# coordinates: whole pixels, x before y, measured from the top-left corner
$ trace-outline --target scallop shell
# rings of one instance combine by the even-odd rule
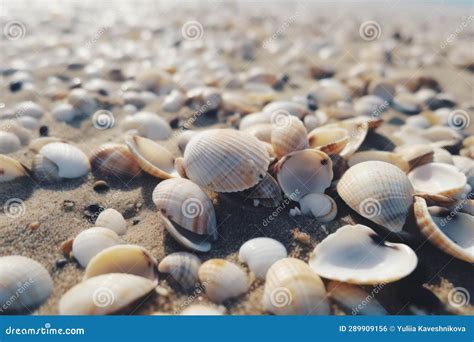
[[[306,129],[301,120],[294,116],[278,112],[276,112],[272,115],[271,122],[272,127],[271,134],[271,142],[275,156],[279,159],[292,152],[308,148],[308,142]]]
[[[314,216],[318,221],[323,222],[329,222],[335,219],[337,212],[337,205],[335,201],[330,197],[324,194],[312,193],[303,197],[299,201],[301,208],[301,212],[304,214],[310,214]]]
[[[278,315],[327,315],[331,312],[326,296],[326,291],[323,283],[319,276],[310,269],[307,264],[300,260],[292,258],[284,258],[274,263],[267,272],[266,279],[262,301],[262,304],[265,310]]]
[[[349,141],[349,132],[345,129],[337,127],[330,128],[322,126],[324,127],[315,128],[308,135],[309,146],[312,148],[316,148],[326,153],[339,154],[345,147]]]
[[[175,163],[175,158],[168,150],[155,142],[149,139],[138,136],[125,136],[125,141],[130,150],[135,157],[142,170],[156,177],[163,179],[173,178],[178,176],[177,172],[174,165]]]
[[[224,314],[225,310],[226,309],[218,309],[213,307],[196,304],[188,307],[182,311],[181,311],[180,315],[189,316],[219,316]]]
[[[59,303],[59,315],[103,315],[110,314],[122,311],[152,291],[156,286],[156,281],[130,274],[122,273],[110,273],[90,278],[80,283],[73,287],[63,295]]]
[[[87,266],[91,259],[101,251],[105,249],[122,243],[122,242],[116,233],[111,229],[99,227],[93,227],[83,231],[76,236],[73,241],[72,250],[74,257],[83,267]]]
[[[392,152],[370,150],[372,151],[368,151],[358,152],[354,154],[348,159],[348,163],[349,167],[351,167],[357,164],[367,161],[379,161],[389,163],[394,165],[401,169],[404,172],[408,172],[410,168],[409,164],[400,154]]]
[[[414,188],[417,192],[438,194],[450,197],[454,196],[462,191],[467,182],[466,176],[458,170],[455,166],[441,163],[428,163],[412,170],[408,175],[408,177]]]
[[[388,163],[376,161],[367,161],[355,165],[347,170],[338,183],[337,190],[342,199],[354,210],[368,219],[392,231],[397,232],[403,228],[409,209],[413,202],[412,197],[414,190],[407,176],[397,167]]]
[[[470,263],[474,263],[474,216],[467,213],[453,211],[448,211],[447,215],[439,215],[431,214],[427,205],[426,200],[419,196],[415,196],[415,200],[414,209],[416,221],[419,229],[431,242],[434,245],[448,254],[456,258]]]
[[[133,178],[139,174],[141,169],[137,161],[132,153],[125,144],[107,143],[100,146],[93,151],[90,158],[90,164],[91,162],[93,172],[103,176],[112,177],[120,179],[129,179]]]
[[[123,120],[122,124],[122,128],[124,131],[135,130],[138,132],[138,135],[154,140],[165,140],[169,138],[172,134],[172,130],[168,122],[167,122],[156,114],[151,112],[140,112],[128,116]]]
[[[14,159],[5,155],[0,154],[0,183],[5,182],[11,181],[21,177],[27,176],[29,174],[29,170],[23,165]]]
[[[21,147],[21,142],[19,138],[14,134],[10,132],[8,132],[0,131],[0,154],[5,154],[12,153],[18,151]]]
[[[108,208],[101,212],[96,219],[95,226],[100,227],[108,228],[114,231],[119,235],[125,234],[127,229],[126,222],[121,213],[116,210],[112,208]]]
[[[200,133],[191,139],[185,150],[183,166],[186,176],[195,183],[202,187],[208,188],[217,192],[233,192],[245,190],[253,186],[263,179],[268,167],[270,160],[268,153],[263,143],[254,137],[247,133],[228,129],[214,129]]]
[[[295,116],[301,119],[307,115],[311,112],[304,106],[298,103],[289,101],[276,101],[268,104],[261,110],[265,113],[269,113],[273,116],[279,114],[290,115]]]
[[[307,150],[297,151],[290,154],[281,159],[274,167],[278,181],[282,189],[286,196],[293,200],[298,201],[307,194],[312,193],[323,193],[325,189],[329,187],[333,178],[332,165],[332,161],[324,152],[316,150],[306,149]]]
[[[379,287],[375,287],[370,294],[365,291],[361,288],[355,285],[333,281],[329,281],[327,288],[329,297],[343,307],[348,314],[357,315],[382,316],[389,314],[385,309],[374,297],[374,292],[377,293],[381,290]]]
[[[31,310],[43,303],[52,294],[53,283],[52,279],[48,272],[41,264],[34,260],[23,256],[13,255],[15,256],[6,256],[0,257],[0,277],[1,281],[0,292],[0,303],[1,311],[13,312],[26,310]]]
[[[270,238],[261,237],[249,240],[242,245],[239,250],[239,260],[247,264],[250,270],[259,278],[264,279],[269,268],[277,261],[287,257],[287,252],[285,247],[278,241]]]
[[[156,259],[143,247],[135,245],[124,244],[110,247],[102,250],[93,257],[90,260],[85,270],[84,279],[92,278],[99,275],[113,273],[123,273],[132,274],[153,280],[158,278],[157,265]]]
[[[381,242],[381,238],[370,228],[362,225],[347,225],[340,228],[317,245],[310,257],[309,265],[316,273],[325,278],[354,284],[369,285],[393,282],[407,276],[416,268],[418,260],[414,251],[406,245],[397,243]]]
[[[249,280],[246,273],[238,266],[230,262],[223,259],[210,259],[201,265],[198,272],[199,279],[206,289],[206,293],[210,300],[217,303],[221,303],[227,299],[236,297],[244,293],[246,293],[249,288]]]
[[[198,271],[201,264],[200,259],[196,256],[190,253],[184,252],[177,252],[166,256],[159,264],[159,271],[163,273],[168,273],[172,276],[174,280],[178,282],[183,288],[188,289],[194,287],[198,281]]]

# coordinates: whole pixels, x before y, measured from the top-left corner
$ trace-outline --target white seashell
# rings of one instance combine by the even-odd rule
[[[221,105],[222,101],[221,91],[219,89],[212,87],[195,87],[187,92],[186,95],[191,104],[192,107],[196,107],[201,110],[206,109],[203,111],[208,111],[217,109]]]
[[[313,272],[307,264],[300,260],[292,258],[284,258],[274,263],[267,272],[266,279],[262,301],[262,304],[265,310],[278,315],[327,315],[331,312],[326,296],[326,292],[324,284],[318,275]]]
[[[324,194],[312,193],[301,198],[299,201],[301,208],[301,212],[304,214],[311,214],[317,220],[321,222],[328,222],[333,221],[337,214],[337,206],[334,200],[330,197]]]
[[[245,95],[233,93],[226,92],[222,94],[222,100],[221,107],[224,112],[231,113],[237,113],[246,114],[255,112],[261,107],[255,103],[257,101],[252,100],[250,95]],[[247,89],[251,92],[253,90]]]
[[[333,104],[339,101],[346,101],[350,99],[350,92],[348,88],[344,85],[338,81],[334,79],[324,79],[319,81],[315,89],[311,90],[310,93],[316,100],[319,107],[328,106]]]
[[[376,287],[370,294],[359,287],[355,285],[334,281],[330,281],[327,287],[329,297],[340,305],[346,310],[348,314],[357,315],[382,316],[389,314],[385,309],[374,297],[373,292],[377,293],[380,289]]]
[[[85,89],[80,88],[72,89],[68,96],[68,102],[77,110],[83,115],[89,115],[96,111],[98,105],[96,101],[92,95],[88,93]]]
[[[31,141],[29,145],[29,149],[37,153],[41,150],[42,147],[48,144],[55,142],[60,142],[67,143],[67,141],[59,138],[53,137],[40,137]]]
[[[30,116],[22,116],[17,119],[18,123],[25,128],[30,130],[37,129],[39,126],[40,125],[38,119],[35,118]]]
[[[24,116],[29,116],[37,119],[41,119],[44,115],[45,112],[43,108],[39,105],[31,101],[24,101],[26,102],[22,102],[15,106],[14,111],[17,118]]]
[[[466,184],[467,180],[466,176],[458,170],[455,166],[441,163],[428,163],[412,170],[408,175],[408,177],[416,192],[438,194],[451,197],[461,192]]]
[[[261,110],[265,113],[268,113],[274,116],[279,114],[296,116],[301,119],[306,115],[310,114],[309,110],[304,106],[298,103],[289,101],[276,101],[268,104]]]
[[[358,115],[363,115],[371,117],[378,117],[389,107],[389,103],[381,98],[377,96],[371,95],[361,97],[354,102],[354,109]]]
[[[57,105],[56,105],[51,112],[52,117],[56,120],[62,122],[71,122],[77,117],[81,115],[81,112],[76,108],[72,105],[68,103],[61,103]]]
[[[116,210],[112,208],[108,208],[100,213],[96,219],[95,226],[100,227],[108,228],[114,231],[119,235],[125,234],[127,229],[126,222],[121,213]]]
[[[406,245],[397,243],[381,242],[379,237],[371,228],[361,225],[347,225],[340,228],[317,245],[310,257],[309,265],[316,273],[325,278],[355,284],[377,284],[394,282],[408,275],[416,268],[418,260],[414,251]]]
[[[122,243],[122,242],[116,233],[111,229],[99,227],[94,227],[83,231],[76,236],[73,241],[72,250],[75,259],[84,267],[86,267],[90,260],[101,251],[105,249]]]
[[[319,126],[321,123],[317,116],[315,115],[308,115],[304,117],[303,121],[307,131],[311,131]],[[320,110],[319,112],[321,112]]]
[[[398,232],[403,228],[409,209],[413,202],[412,197],[414,190],[407,176],[397,167],[388,163],[377,161],[367,161],[355,165],[348,169],[337,184],[337,192],[348,205],[362,216],[392,231]]]
[[[268,123],[264,123],[266,124],[257,124],[249,127],[242,130],[243,131],[250,134],[255,137],[261,141],[268,143],[271,143],[272,128],[272,124]]]
[[[246,273],[238,266],[230,262],[223,259],[210,259],[201,265],[198,272],[199,279],[206,289],[206,293],[210,300],[217,303],[221,303],[227,299],[235,297],[247,292],[249,288],[249,280]]]
[[[226,309],[218,309],[213,307],[196,304],[197,305],[192,305],[181,311],[180,315],[189,316],[219,316],[224,314],[225,310]]]
[[[467,183],[472,187],[474,187],[474,160],[463,156],[452,156],[453,161],[454,165],[458,168],[458,170],[465,174],[467,178]]]
[[[259,200],[263,206],[268,207],[275,207],[281,202],[282,198],[281,191],[280,187],[278,183],[271,175],[267,173],[263,180],[253,187],[238,193],[246,199],[252,199]]]
[[[399,93],[394,97],[391,106],[396,110],[404,114],[412,115],[417,114],[421,112],[421,106],[419,105],[419,101],[415,95],[410,93]]]
[[[26,166],[23,165],[14,159],[5,155],[0,154],[0,183],[14,180],[18,178],[23,177],[29,174],[29,171]]]
[[[185,130],[180,133],[180,134],[177,141],[177,144],[181,152],[184,153],[186,147],[189,142],[198,132],[190,130]]]
[[[448,151],[443,148],[435,147],[433,150],[433,162],[438,163],[442,163],[449,164],[453,165],[453,161],[452,156]]]
[[[84,279],[91,278],[102,274],[115,273],[123,273],[132,274],[153,280],[158,278],[157,265],[156,259],[143,247],[136,245],[123,244],[110,247],[102,250],[90,259],[85,270]]]
[[[163,273],[168,273],[172,276],[174,280],[178,282],[183,288],[188,289],[194,287],[198,281],[198,271],[201,264],[200,259],[196,256],[190,253],[184,252],[177,252],[166,256],[159,264],[159,271]]]
[[[340,128],[344,129],[348,132],[348,136],[349,140],[339,155],[345,158],[349,157],[357,151],[364,141],[367,135],[369,129],[378,127],[376,126],[382,122],[376,119],[374,120],[361,116],[355,118],[351,119],[344,120],[336,123],[326,125],[320,128],[332,129],[335,128]]]
[[[167,122],[156,114],[151,112],[140,112],[128,116],[124,119],[122,123],[122,127],[123,131],[136,130],[138,133],[138,135],[154,140],[165,140],[169,138],[172,134],[172,130],[168,122]]]
[[[240,130],[244,130],[259,124],[270,124],[271,122],[272,113],[270,112],[255,112],[257,113],[252,113],[245,116],[240,120],[239,127]]]
[[[287,252],[285,247],[278,241],[270,238],[261,237],[249,240],[242,245],[239,250],[239,260],[246,263],[251,271],[259,278],[264,279],[269,268],[277,261],[287,257]]]
[[[156,281],[130,274],[122,273],[111,273],[94,277],[86,280],[78,284],[73,287],[63,295],[59,303],[59,315],[103,315],[115,313],[124,310],[132,304],[152,291],[156,286]]]
[[[1,281],[0,292],[0,306],[3,312],[31,310],[43,303],[52,293],[53,283],[52,279],[48,272],[41,264],[34,260],[23,256],[14,255],[0,257],[0,277]]]
[[[116,178],[126,180],[134,178],[140,173],[141,169],[134,155],[125,144],[107,143],[102,145],[101,145],[94,150],[91,155],[90,160],[93,172],[103,176]]]
[[[180,110],[183,106],[186,100],[186,96],[184,94],[177,90],[173,90],[170,94],[166,96],[163,102],[162,106],[163,110],[167,111],[168,112],[176,112]]]
[[[12,153],[18,151],[21,147],[21,143],[19,138],[14,134],[10,132],[8,132],[0,131],[0,154],[5,154]]]
[[[21,143],[21,145],[28,145],[30,141],[31,137],[31,132],[27,129],[22,126],[15,120],[6,120],[4,121],[0,121],[0,131],[2,131],[12,133],[18,137]]]
[[[275,156],[279,159],[292,152],[308,148],[307,131],[301,120],[294,116],[288,114],[277,112],[273,112],[271,120],[271,142]]]

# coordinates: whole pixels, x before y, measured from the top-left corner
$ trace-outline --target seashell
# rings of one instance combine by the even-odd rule
[[[163,102],[162,106],[163,110],[167,111],[168,112],[176,112],[180,110],[184,105],[186,101],[186,96],[181,92],[177,90],[173,90],[171,93],[166,96]]]
[[[324,79],[318,82],[317,86],[312,90],[310,91],[310,95],[314,97],[319,107],[328,106],[335,103],[339,101],[346,101],[351,98],[350,91],[347,87],[340,82],[336,80],[331,78],[332,79]]]
[[[250,128],[259,124],[271,124],[271,120],[272,114],[271,112],[257,112],[246,115],[240,120],[239,127],[240,130],[244,130]]]
[[[368,133],[369,128],[373,127],[377,127],[379,121],[377,120],[366,119],[365,117],[359,117],[357,118],[344,120],[336,123],[325,125],[320,128],[330,129],[341,128],[346,130],[348,135],[349,140],[342,150],[339,155],[345,158],[349,157],[357,151],[364,141]]]
[[[118,234],[118,235],[122,235],[126,233],[127,228],[126,226],[126,222],[121,213],[116,210],[112,208],[108,208],[101,212],[98,216],[95,222],[95,226],[100,227],[108,228],[112,230]]]
[[[221,107],[224,112],[231,113],[236,113],[247,114],[256,112],[260,107],[253,101],[247,96],[240,94],[225,92],[222,95],[222,100]]]
[[[277,114],[290,115],[295,116],[301,119],[307,115],[311,112],[304,106],[298,103],[289,101],[275,101],[266,105],[262,110],[264,113],[268,113],[272,116],[279,115]]]
[[[210,87],[195,87],[187,92],[186,95],[190,104],[192,108],[198,108],[202,112],[206,112],[218,109],[222,103],[222,99],[221,92],[218,88]]]
[[[246,83],[262,83],[267,84],[270,86],[274,86],[278,81],[278,77],[272,73],[268,72],[261,68],[253,68],[249,70],[243,75],[243,82]]]
[[[303,122],[307,130],[307,131],[311,131],[317,127],[322,123],[325,121],[319,119],[317,115],[309,114],[311,115],[306,115],[303,120]],[[320,111],[319,111],[321,113],[325,113]]]
[[[225,310],[226,309],[218,309],[213,307],[196,304],[188,307],[181,311],[180,315],[189,316],[219,316],[224,314]]]
[[[378,117],[388,108],[389,104],[388,102],[377,96],[371,95],[361,97],[354,102],[354,109],[358,115],[362,115],[370,117]]]
[[[110,314],[122,311],[126,309],[132,304],[136,302],[152,291],[156,286],[157,282],[149,279],[130,274],[122,273],[111,273],[90,278],[74,286],[61,297],[59,304],[59,315],[103,315]]]
[[[73,241],[72,251],[75,259],[80,263],[82,267],[86,267],[91,259],[101,251],[105,249],[122,243],[122,242],[116,233],[111,229],[99,227],[94,227],[83,231],[76,236]]]
[[[430,208],[428,208],[426,201],[421,197],[415,196],[414,212],[417,225],[420,230],[431,242],[434,245],[448,254],[456,258],[470,263],[474,263],[474,247],[472,238],[474,231],[474,216],[468,213],[458,212],[453,216],[450,211],[445,215],[438,215],[435,213],[430,213]]]
[[[21,143],[19,138],[14,134],[10,132],[8,132],[0,131],[0,154],[5,154],[12,153],[18,151],[21,147]]]
[[[98,106],[97,102],[92,95],[88,93],[85,89],[79,88],[75,88],[71,90],[68,96],[68,103],[81,113],[81,115],[86,115],[88,116],[95,112]]]
[[[274,167],[277,179],[283,191],[291,200],[298,201],[303,197],[310,193],[323,193],[325,189],[330,186],[333,176],[331,159],[323,152],[317,150],[305,149],[307,150],[297,151],[290,154],[281,159]]]
[[[185,130],[181,132],[178,138],[177,143],[178,147],[183,154],[184,152],[186,147],[189,142],[198,132],[190,130]]]
[[[409,170],[422,165],[432,162],[434,157],[434,151],[432,147],[428,145],[404,145],[396,148],[396,153],[402,157],[409,165]]]
[[[335,201],[330,197],[324,194],[312,193],[303,197],[299,201],[301,208],[301,212],[304,214],[310,214],[314,216],[318,221],[323,222],[328,222],[333,221],[337,214],[337,205]]]
[[[349,167],[351,167],[357,164],[368,161],[379,161],[389,163],[396,166],[401,169],[405,173],[409,171],[410,167],[408,161],[405,160],[400,154],[392,152],[380,151],[370,150],[372,151],[368,151],[358,152],[353,155],[348,159],[348,163]]]
[[[313,272],[307,264],[300,260],[292,258],[285,258],[279,260],[273,264],[267,272],[263,296],[262,300],[262,304],[265,310],[277,315],[327,315],[331,312],[326,296],[326,292],[324,284],[318,275]]]
[[[218,192],[233,192],[245,190],[253,186],[262,180],[267,171],[270,160],[266,147],[259,140],[247,133],[229,129],[213,129],[200,133],[191,139],[185,150],[182,166],[187,177],[195,183],[202,187]]]
[[[40,125],[38,119],[35,118],[30,116],[22,116],[17,119],[18,123],[23,127],[30,130],[37,129],[39,126]]]
[[[43,108],[39,105],[38,104],[31,101],[24,101],[26,102],[22,102],[15,106],[14,111],[16,117],[18,118],[24,116],[29,116],[37,119],[41,119],[44,115],[45,112]]]
[[[206,251],[210,250],[210,244],[206,239],[216,240],[217,236],[216,216],[212,203],[207,194],[200,189],[197,185],[186,179],[178,178],[174,178],[163,181],[157,185],[153,192],[152,199],[165,220],[165,226],[169,233],[180,243],[185,247],[200,251]]]
[[[52,279],[48,272],[41,264],[34,260],[23,256],[14,255],[0,257],[0,277],[1,281],[0,292],[0,307],[7,312],[23,311],[24,309],[31,310],[43,303],[52,294],[53,283]]]
[[[407,118],[405,122],[407,125],[412,126],[419,129],[425,129],[429,127],[430,126],[430,122],[429,121],[424,115],[420,114],[416,115],[414,115]]]
[[[248,199],[256,199],[260,201],[264,206],[271,207],[277,206],[282,200],[281,191],[280,187],[278,183],[271,175],[267,173],[265,177],[258,184],[253,187],[243,191],[239,194]]]
[[[123,131],[136,130],[140,136],[154,140],[165,140],[169,138],[172,134],[172,130],[168,122],[163,119],[156,114],[151,112],[140,112],[128,116],[124,119],[122,123],[122,127]]]
[[[33,160],[32,170],[37,180],[41,180],[52,181],[62,179],[69,179],[83,177],[90,171],[90,164],[86,155],[78,148],[70,144],[59,142],[53,142],[43,146]]]
[[[5,155],[0,154],[0,183],[5,182],[11,181],[21,177],[28,176],[29,172],[28,168],[20,163],[14,159]]]
[[[264,279],[269,268],[277,261],[287,257],[287,252],[285,247],[278,241],[270,238],[261,237],[249,240],[242,245],[239,250],[239,261],[246,263],[251,271],[259,278]]]
[[[67,143],[67,141],[59,138],[53,137],[40,137],[31,141],[29,145],[29,149],[37,153],[41,150],[42,147],[50,143],[57,142]]]
[[[396,95],[393,99],[392,104],[393,109],[404,114],[413,115],[417,114],[421,112],[421,107],[418,100],[414,94],[408,93],[401,93]]]
[[[93,172],[104,176],[115,177],[119,179],[132,179],[140,173],[141,169],[133,154],[125,144],[107,143],[100,146],[93,151],[91,155],[90,160]]]
[[[21,145],[28,145],[30,141],[31,137],[31,132],[27,129],[22,126],[15,120],[8,120],[4,121],[0,121],[0,131],[12,133],[18,137],[21,143]]]
[[[250,134],[255,137],[259,140],[267,143],[271,143],[272,127],[273,125],[269,123],[266,123],[262,124],[257,124],[244,129],[242,131]]]
[[[52,117],[56,120],[62,122],[70,122],[77,118],[77,117],[81,115],[81,112],[76,108],[72,105],[68,103],[63,103],[56,105],[51,112]]]
[[[314,250],[309,259],[309,265],[316,273],[325,278],[353,284],[368,285],[382,284],[396,281],[407,276],[416,268],[418,260],[414,251],[407,245],[396,243],[383,242],[379,236],[369,227],[362,225],[345,225],[319,243]]]
[[[316,148],[328,154],[330,153],[337,154],[341,152],[345,147],[349,141],[349,132],[342,128],[335,127],[329,128],[324,126],[322,127],[316,128],[308,134],[309,147]]]
[[[156,259],[145,249],[137,245],[123,244],[125,245],[116,245],[102,250],[90,259],[85,270],[84,279],[95,277],[99,275],[113,273],[123,273],[132,274],[153,280],[158,278],[157,265]]]
[[[330,281],[327,286],[328,292],[328,296],[335,301],[349,313],[353,315],[358,315],[381,316],[388,315],[388,313],[382,305],[374,298],[373,294],[377,288],[374,289],[371,294],[368,293],[359,287],[355,285],[334,281]]]
[[[175,86],[170,75],[166,72],[162,70],[156,69],[149,70],[145,70],[137,74],[136,79],[137,84],[142,90],[146,90],[152,92],[156,94],[166,94],[170,92]]]
[[[408,175],[408,177],[416,192],[438,194],[450,197],[454,196],[462,191],[467,182],[466,176],[458,170],[455,166],[441,163],[428,163],[412,170]]]
[[[249,288],[249,280],[246,273],[238,266],[231,262],[221,259],[210,259],[202,264],[199,269],[198,274],[200,281],[206,289],[206,293],[210,300],[217,303],[221,303],[227,299],[236,297],[244,293],[246,293]]]
[[[346,204],[362,216],[392,231],[397,232],[402,230],[410,207],[412,203],[412,197],[414,190],[408,177],[397,167],[388,163],[377,161],[367,161],[355,165],[347,170],[340,180],[337,185],[337,191]]]
[[[358,114],[352,103],[344,101],[339,101],[334,104],[328,107],[324,108],[325,112],[327,112],[330,118],[332,118],[340,120],[350,118],[352,118]]]
[[[308,148],[307,131],[301,120],[294,116],[278,112],[274,112],[272,115],[271,124],[272,127],[271,132],[271,142],[275,156],[279,159],[292,152]]]
[[[159,271],[163,273],[169,273],[175,281],[179,283],[183,288],[188,289],[194,287],[197,282],[198,284],[198,271],[201,264],[200,259],[196,256],[190,253],[184,252],[177,252],[166,256],[159,264]]]
[[[457,167],[459,171],[465,174],[467,178],[467,183],[472,187],[474,187],[474,160],[466,157],[460,156],[452,156],[453,164]]]
[[[385,101],[390,102],[391,102],[394,96],[396,91],[395,88],[392,83],[386,80],[382,79],[373,79],[369,84],[368,89],[368,93],[375,96],[379,97]]]

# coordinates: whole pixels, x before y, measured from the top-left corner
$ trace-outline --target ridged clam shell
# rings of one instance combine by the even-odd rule
[[[337,213],[337,206],[334,200],[330,197],[324,194],[310,193],[299,200],[301,208],[301,212],[304,214],[311,214],[317,220],[321,222],[330,222],[336,217]]]
[[[159,271],[163,273],[169,273],[177,283],[178,282],[183,288],[188,289],[194,287],[198,280],[198,272],[201,262],[199,258],[195,255],[190,253],[184,252],[177,252],[166,256],[159,264]]]
[[[449,216],[453,211],[448,211],[447,215],[435,215],[430,213],[426,201],[421,197],[415,196],[414,212],[418,228],[430,241],[434,245],[448,254],[459,259],[470,263],[474,263],[474,217],[470,214],[461,212],[457,212],[454,216]]]
[[[140,112],[128,116],[123,120],[122,124],[122,128],[124,131],[135,130],[138,132],[138,135],[154,140],[165,140],[169,138],[172,134],[172,130],[168,122],[167,122],[156,114],[151,112]]]
[[[53,282],[47,270],[41,264],[34,260],[23,256],[16,255],[12,256],[6,256],[0,257],[0,306],[3,312],[30,310],[43,303],[50,296],[53,286]]]
[[[265,113],[270,113],[272,116],[278,114],[282,114],[295,116],[301,119],[306,115],[310,114],[309,110],[304,106],[298,103],[289,101],[276,101],[268,104],[261,110]]]
[[[127,229],[126,222],[121,213],[116,210],[112,208],[108,208],[101,212],[98,216],[95,222],[95,226],[100,227],[108,228],[114,231],[119,235],[125,234]]]
[[[157,260],[144,248],[138,245],[121,244],[104,249],[95,255],[89,262],[85,270],[84,279],[91,278],[102,274],[115,273],[123,273],[132,274],[153,280],[158,278],[157,265]]]
[[[312,148],[317,148],[322,151],[329,154],[330,153],[337,154],[341,152],[345,147],[349,141],[349,132],[345,129],[336,127],[328,128],[323,126],[323,127],[316,128],[309,133],[308,136],[309,146]]]
[[[10,132],[8,132],[0,131],[0,154],[5,154],[12,153],[18,151],[21,147],[21,142],[19,138],[14,134]]]
[[[271,142],[275,156],[279,159],[288,154],[295,151],[306,149],[308,146],[307,132],[305,127],[301,120],[294,116],[283,113],[276,112],[272,115],[271,122],[272,127],[271,134]]]
[[[269,238],[261,237],[249,240],[242,245],[239,250],[239,260],[246,263],[251,271],[259,278],[264,279],[269,268],[277,261],[287,257],[287,252],[285,247],[279,241]]]
[[[380,238],[371,228],[361,225],[347,225],[340,228],[317,245],[310,257],[309,265],[316,273],[325,278],[355,284],[378,284],[396,281],[410,274],[417,266],[417,256],[411,248],[403,244],[384,242],[380,242]]]
[[[220,310],[216,308],[213,307],[196,304],[188,307],[181,311],[180,315],[195,316],[219,316],[224,314],[225,310]]]
[[[339,304],[348,314],[357,315],[382,316],[389,314],[385,309],[374,297],[373,293],[377,287],[370,294],[358,286],[335,281],[330,281],[327,286],[328,296]],[[379,289],[376,293],[381,290]]]
[[[313,272],[307,264],[300,260],[292,258],[284,258],[274,263],[267,272],[266,279],[262,301],[263,306],[265,310],[277,315],[328,315],[330,312],[329,304],[326,298],[326,292],[324,284],[318,275]]]
[[[140,173],[141,169],[137,161],[132,153],[125,144],[107,143],[96,148],[92,153],[90,159],[90,164],[91,162],[93,172],[104,176],[122,179],[127,179],[135,177]]]
[[[264,144],[250,134],[229,129],[214,129],[200,133],[191,139],[185,150],[183,167],[187,177],[198,185],[212,190],[218,192],[232,192],[245,190],[257,184],[264,176],[267,170],[270,160],[269,156]]]
[[[121,239],[118,236],[113,230],[107,228],[97,227],[93,227],[83,231],[76,236],[73,241],[72,250],[75,259],[84,267],[86,267],[90,260],[101,251],[105,249],[122,243]]]
[[[341,197],[350,207],[361,215],[374,222],[383,226],[392,231],[398,232],[403,228],[409,209],[413,202],[412,197],[414,190],[407,176],[397,167],[388,163],[376,161],[367,161],[355,165],[347,170],[338,183],[337,187],[337,191]]]
[[[152,291],[156,285],[156,281],[130,274],[122,273],[111,273],[93,277],[82,282],[73,287],[63,295],[59,303],[59,315],[103,315],[115,313],[124,310],[132,304]]]
[[[206,293],[210,300],[217,303],[221,303],[227,299],[235,297],[247,292],[249,288],[249,280],[246,273],[238,266],[230,262],[223,259],[210,259],[201,265],[198,272],[199,279],[206,289]]]
[[[438,194],[450,197],[454,196],[462,191],[467,182],[466,176],[458,170],[455,166],[442,163],[428,163],[412,170],[408,175],[408,177],[414,188],[417,192]]]
[[[400,154],[392,152],[370,150],[372,151],[366,151],[358,152],[354,154],[348,159],[348,163],[349,167],[351,167],[357,164],[367,161],[377,161],[386,162],[394,165],[401,169],[404,172],[408,172],[410,168],[409,164]]]
[[[20,163],[14,159],[5,155],[0,155],[0,182],[6,182],[11,181],[24,176],[28,175],[28,169]]]

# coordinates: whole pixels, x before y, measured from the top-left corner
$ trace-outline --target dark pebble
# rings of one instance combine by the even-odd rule
[[[110,187],[106,181],[102,180],[97,180],[93,185],[94,192],[95,191],[99,193],[103,193],[106,192],[110,190]]]
[[[49,127],[44,125],[39,128],[39,132],[40,136],[45,137],[47,137],[49,134]]]
[[[56,268],[60,269],[64,267],[68,262],[68,260],[66,259],[58,259],[60,260],[56,260],[55,264]]]
[[[141,221],[138,219],[133,219],[132,221],[132,225],[136,225]]]
[[[21,90],[22,88],[22,82],[20,81],[16,81],[11,83],[10,83],[9,87],[11,92],[16,92]]]
[[[105,208],[102,206],[98,204],[92,204],[85,207],[84,212],[85,217],[92,223],[96,223],[95,222],[98,216]]]

